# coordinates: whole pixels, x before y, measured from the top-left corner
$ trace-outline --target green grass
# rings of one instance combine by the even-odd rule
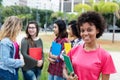
[[[120,46],[119,48],[120,42],[120,41],[115,41],[113,44],[112,41],[108,40],[98,40],[98,43],[105,49],[109,51],[115,51],[120,52]]]
[[[47,59],[48,55],[47,53],[44,54],[45,58],[44,65],[42,70],[40,80],[47,80],[48,78],[48,71],[47,73],[48,65],[49,63]],[[19,71],[19,80],[23,80],[22,72],[20,68]]]
[[[18,76],[19,80],[23,80],[22,72],[20,68],[18,74],[20,75]]]
[[[48,72],[47,71],[49,63],[47,58],[48,56],[47,52],[46,54],[45,52],[45,58],[44,67],[43,67],[41,76],[40,80],[47,80],[48,78]]]

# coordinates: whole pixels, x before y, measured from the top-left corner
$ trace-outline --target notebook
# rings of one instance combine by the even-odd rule
[[[56,56],[60,55],[62,48],[61,44],[57,43],[54,41],[53,40],[51,50],[52,54]]]
[[[67,54],[71,49],[71,43],[64,43],[65,53]]]
[[[35,59],[37,60],[41,60],[42,58],[42,49],[40,48],[29,48],[29,56],[30,56]]]
[[[70,59],[69,56],[68,56],[65,54],[63,54],[65,65],[66,63],[66,66],[68,73],[69,74],[73,72],[74,72],[72,64]]]

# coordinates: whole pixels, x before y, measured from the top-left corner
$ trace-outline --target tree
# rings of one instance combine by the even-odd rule
[[[92,6],[92,8],[93,10],[98,12],[102,12],[102,7],[104,4],[104,2],[97,2],[99,3],[94,3]]]
[[[61,12],[54,12],[56,13],[52,13],[51,18],[56,19],[63,19],[64,18],[64,14]]]
[[[77,19],[79,15],[75,14],[67,14],[67,20],[68,22],[72,20],[77,20]]]
[[[108,24],[114,25],[113,24],[113,17],[115,12],[119,10],[119,5],[117,3],[113,2],[106,2],[100,1],[102,2],[94,3],[92,7],[93,7],[94,10],[103,14]]]
[[[116,16],[115,16],[115,12],[119,10],[119,5],[117,3],[114,2],[102,2],[102,6],[101,5],[100,6],[99,5],[97,10],[98,10],[98,12],[104,13],[103,14],[106,14],[107,13],[108,14],[108,13],[112,13],[112,16],[110,16],[110,17],[106,18],[106,20],[111,19],[113,21],[111,23],[113,27],[113,35],[112,35],[112,42],[114,43],[114,33],[115,33],[115,30],[114,28],[116,23]],[[97,6],[95,7],[96,10]],[[108,26],[109,27],[110,24]],[[99,9],[99,8],[101,8]]]
[[[120,12],[120,8],[119,9],[117,12],[116,10],[116,15],[118,19],[117,25],[118,23],[119,26],[117,27],[120,27]],[[114,2],[116,2],[119,6],[120,7],[120,2],[119,0],[114,0]]]
[[[0,0],[0,6],[2,6],[2,1],[4,0]]]
[[[102,7],[102,12],[105,13],[113,13],[119,10],[119,5],[117,3],[111,2],[106,2]]]
[[[87,4],[80,4],[82,3],[75,5],[74,9],[76,11],[74,12],[82,13],[84,9],[84,11],[92,10],[91,6]]]

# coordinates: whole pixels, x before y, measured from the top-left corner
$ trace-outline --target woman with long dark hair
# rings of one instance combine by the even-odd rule
[[[64,50],[64,43],[68,42],[67,34],[66,29],[66,25],[64,21],[65,20],[58,20],[54,22],[53,27],[54,27],[53,30],[56,37],[54,40],[55,42],[61,44],[62,46],[62,48],[60,52],[60,55],[56,56],[52,54],[51,49],[50,51],[48,59],[50,63],[48,69],[49,74],[48,79],[49,80],[64,80],[63,75],[63,63],[64,63],[62,59],[60,57],[61,53],[62,55],[62,50]]]
[[[23,38],[21,44],[21,53],[22,53],[25,60],[25,65],[22,69],[24,80],[39,80],[42,68],[43,66],[44,58],[43,54],[44,56],[43,51],[43,43],[41,39],[41,38],[38,37],[39,32],[39,28],[37,23],[34,21],[30,21],[32,22],[29,22],[26,29],[26,33],[27,37]],[[41,56],[42,54],[42,59],[38,60],[37,58],[37,60],[34,58],[30,56],[30,48],[41,48],[42,51]],[[40,56],[39,54],[38,58]]]

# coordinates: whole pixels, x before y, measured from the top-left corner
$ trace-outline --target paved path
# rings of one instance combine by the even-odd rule
[[[117,72],[118,73],[112,74],[111,73],[110,80],[120,80],[120,52],[110,52],[111,55],[113,59]]]
[[[113,40],[113,33],[105,33],[99,38],[102,39],[109,40]],[[115,33],[114,36],[114,40],[116,41],[120,41],[120,33]]]

